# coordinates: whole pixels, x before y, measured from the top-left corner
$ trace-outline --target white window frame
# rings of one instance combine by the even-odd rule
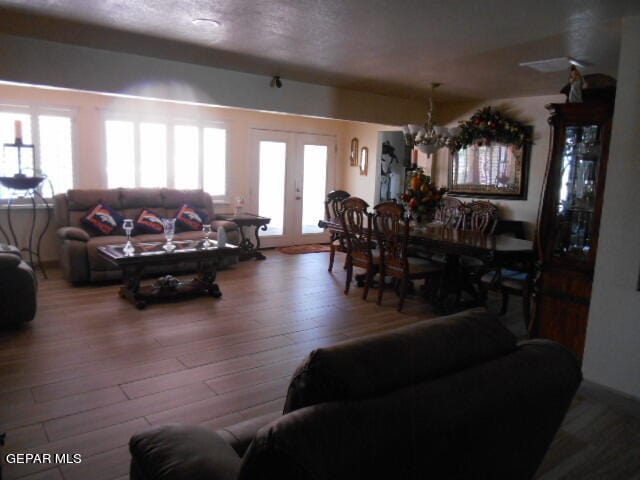
[[[140,114],[131,112],[103,111],[101,120],[102,150],[102,165],[105,181],[108,185],[106,121],[123,121],[134,122],[134,156],[135,188],[140,188],[141,172],[140,144],[139,127],[140,123],[154,123],[166,125],[167,131],[167,188],[174,188],[175,175],[173,154],[174,126],[196,126],[199,130],[199,183],[195,188],[204,189],[204,160],[203,137],[202,132],[204,128],[225,129],[225,191],[224,195],[209,194],[214,202],[224,204],[229,202],[230,174],[230,122],[222,120],[212,120],[195,117],[188,117],[184,116],[170,117],[162,115],[156,115]]]
[[[18,104],[12,101],[4,99],[0,99],[0,111],[8,113],[12,113],[30,116],[32,141],[34,146],[34,170],[40,171],[41,157],[41,150],[38,118],[40,115],[63,116],[70,118],[71,124],[71,154],[72,188],[76,188],[78,184],[77,158],[78,158],[76,125],[77,113],[77,108],[66,106],[58,106],[30,103],[22,103]],[[28,199],[18,198],[13,203],[19,204],[28,202]],[[0,198],[0,204],[8,204],[8,198]],[[52,186],[53,195],[66,192],[57,191]],[[38,192],[41,193],[41,187],[38,187]],[[51,200],[51,197],[46,197],[46,200]]]

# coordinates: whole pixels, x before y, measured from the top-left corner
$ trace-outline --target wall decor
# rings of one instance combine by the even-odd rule
[[[486,145],[472,145],[451,154],[449,164],[448,187],[450,195],[470,196],[485,198],[526,199],[527,195],[530,148],[530,144],[524,144],[520,146],[497,143]]]
[[[532,141],[532,128],[503,115],[498,111],[489,106],[479,110],[468,120],[460,121],[460,132],[452,142],[449,166],[448,186],[450,194],[455,195],[482,197],[497,197],[509,199],[526,199],[528,185],[527,178],[529,166],[530,149]]]
[[[358,157],[358,149],[359,145],[358,138],[354,137],[351,141],[350,150],[350,156],[349,158],[350,166],[358,166],[359,162]]]
[[[368,148],[366,147],[362,147],[360,151],[360,156],[359,165],[360,175],[364,175],[366,176],[368,172]]]

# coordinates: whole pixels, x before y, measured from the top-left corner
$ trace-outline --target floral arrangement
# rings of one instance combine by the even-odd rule
[[[460,121],[460,133],[457,135],[452,143],[452,150],[456,151],[465,148],[474,143],[478,145],[489,144],[493,142],[509,145],[514,145],[519,149],[523,144],[532,142],[530,128],[517,121],[504,116],[498,111],[489,106],[479,110],[472,116],[470,120]]]
[[[431,177],[425,174],[423,168],[418,168],[412,172],[408,180],[407,190],[400,197],[406,209],[410,212],[413,217],[427,217],[434,213],[435,207],[443,196],[447,189],[443,187],[439,188],[431,182]]]

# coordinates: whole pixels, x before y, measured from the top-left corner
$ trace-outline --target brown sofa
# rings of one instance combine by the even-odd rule
[[[73,283],[83,283],[117,279],[121,277],[120,270],[99,256],[97,249],[100,245],[126,243],[126,235],[120,226],[113,235],[103,236],[82,224],[81,219],[100,199],[126,218],[130,218],[135,221],[143,208],[149,208],[162,217],[172,218],[183,204],[187,203],[208,214],[214,233],[220,226],[226,229],[228,242],[237,244],[239,236],[238,228],[235,223],[216,219],[211,196],[201,190],[151,189],[135,188],[137,189],[119,188],[117,189],[96,189],[88,190],[74,189],[54,197],[55,216],[58,228],[57,233],[59,240],[59,259],[64,278]],[[161,266],[147,273],[177,273],[196,269],[194,264],[188,262],[171,265],[168,272],[166,266]],[[164,241],[164,234],[141,234],[133,237],[133,242],[143,242]],[[177,231],[174,240],[202,239],[202,231]],[[217,234],[213,233],[211,238],[216,238]]]
[[[0,327],[13,326],[32,320],[36,314],[37,304],[37,278],[32,268],[22,259],[20,250],[15,246],[0,244]]]
[[[484,310],[473,310],[441,319],[429,320],[380,334],[313,351],[295,372],[289,386],[282,416],[267,423],[262,417],[215,432],[202,426],[160,425],[131,437],[131,480],[166,480],[193,479],[246,480],[461,479],[523,480],[532,478],[560,425],[582,378],[578,363],[569,351],[550,341],[538,340],[516,343],[516,338]]]

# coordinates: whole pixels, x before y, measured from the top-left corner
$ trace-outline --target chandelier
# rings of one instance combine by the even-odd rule
[[[441,126],[433,125],[433,91],[440,86],[440,83],[431,83],[431,91],[429,99],[429,108],[425,125],[410,124],[403,127],[404,138],[407,145],[420,151],[426,154],[433,154],[440,148],[452,146],[456,136],[460,134],[460,127],[455,127],[449,128]]]

